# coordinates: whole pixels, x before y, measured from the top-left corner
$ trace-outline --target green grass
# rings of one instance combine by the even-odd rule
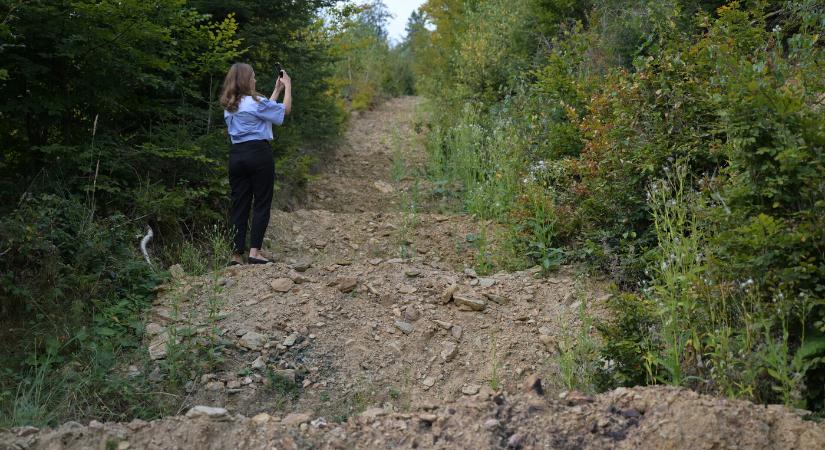
[[[274,401],[276,411],[283,411],[287,405],[298,400],[301,394],[301,386],[295,381],[287,378],[269,369],[267,369],[266,376],[269,383],[267,389],[271,395],[270,399]]]
[[[121,421],[136,418],[150,419],[177,412],[185,397],[184,385],[220,362],[217,314],[223,302],[222,288],[215,282],[229,254],[229,241],[219,229],[204,234],[208,237],[180,254],[188,256],[192,261],[184,261],[192,271],[208,270],[212,283],[207,283],[208,332],[206,336],[198,336],[189,317],[183,314],[182,281],[174,280],[168,294],[174,316],[181,319],[180,323],[172,323],[166,328],[170,335],[167,358],[157,363],[150,362],[144,340],[144,316],[152,301],[151,295],[140,296],[135,292],[119,293],[119,298],[109,302],[93,302],[99,306],[88,320],[72,333],[50,337],[46,330],[34,329],[23,359],[6,359],[9,363],[0,374],[0,383],[3,389],[0,399],[0,427],[25,425],[46,426],[69,420]],[[150,376],[155,368],[160,367],[161,381],[151,381]],[[200,263],[191,265],[198,257],[194,248],[200,248]],[[130,373],[127,369],[131,364],[137,368],[137,373]],[[141,259],[135,264],[146,264]]]
[[[398,256],[402,258],[408,258],[414,256],[414,249],[411,248],[412,244],[409,244],[409,238],[420,223],[420,216],[419,211],[421,198],[420,197],[420,190],[418,180],[415,180],[414,184],[408,192],[402,192],[400,195],[400,206],[402,217],[402,221],[395,234],[395,238],[398,250]]]
[[[332,422],[339,423],[346,422],[349,417],[358,415],[365,411],[369,406],[377,403],[377,397],[375,392],[371,386],[361,386],[353,392],[344,394],[339,398],[334,398],[330,395],[327,396],[328,400],[321,411],[318,411],[319,414],[329,417]]]
[[[599,389],[599,378],[603,364],[601,353],[602,347],[595,331],[594,320],[589,310],[587,289],[583,285],[583,280],[578,278],[573,291],[575,309],[566,308],[556,319],[556,323],[561,332],[556,337],[556,348],[551,350],[550,364],[555,368],[558,375],[550,384],[566,390],[577,390],[587,393],[592,393]]]
[[[33,362],[30,377],[17,385],[17,390],[14,394],[10,411],[0,417],[0,427],[24,424],[46,424],[54,421],[54,410],[50,407],[54,395],[63,389],[63,386],[46,386],[47,381],[54,379],[51,369],[55,356],[54,352],[48,351],[43,355],[38,355],[36,351],[33,356]]]
[[[487,239],[487,232],[484,224],[479,224],[479,232],[474,237],[471,243],[476,250],[474,268],[479,275],[487,275],[493,272],[494,268],[493,258],[489,243]]]
[[[501,386],[501,380],[499,370],[500,361],[498,357],[497,338],[496,334],[494,332],[490,338],[490,377],[488,381],[490,388],[494,391],[498,391]]]
[[[569,325],[572,321],[563,320],[562,325],[562,332],[559,343],[559,352],[556,356],[562,383],[566,389],[591,393],[596,390],[596,378],[599,367],[600,347],[598,343],[591,334],[593,330],[593,320],[587,309],[587,304],[586,300],[581,300],[577,313],[579,323],[574,327]]]

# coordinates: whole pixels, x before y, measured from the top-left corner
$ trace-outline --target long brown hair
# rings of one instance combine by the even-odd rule
[[[245,63],[235,63],[230,68],[225,78],[220,98],[221,105],[229,112],[234,112],[238,110],[239,104],[243,96],[252,96],[257,102],[260,95],[255,90],[255,86],[253,80],[254,76],[254,72],[251,66]]]

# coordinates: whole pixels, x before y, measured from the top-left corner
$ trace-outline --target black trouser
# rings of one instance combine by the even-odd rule
[[[231,215],[231,224],[234,228],[234,250],[238,253],[243,253],[245,249],[246,233],[250,207],[254,210],[251,225],[251,247],[261,249],[265,232],[269,221],[275,175],[273,151],[268,141],[262,140],[254,140],[231,145],[229,160],[229,179],[230,183],[232,208]]]

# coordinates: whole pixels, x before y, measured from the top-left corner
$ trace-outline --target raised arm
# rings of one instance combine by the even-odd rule
[[[270,97],[270,100],[274,101],[278,101],[277,100],[284,88],[280,79],[281,78],[277,79],[275,87]]]
[[[284,70],[283,75],[280,79],[282,85],[284,89],[284,94],[283,103],[285,107],[285,114],[290,114],[292,106],[291,78],[289,76]]]
[[[283,104],[285,109],[285,114],[289,114],[291,112],[292,104],[291,80],[286,71],[283,71],[281,77],[279,77],[276,83],[275,88],[270,98],[272,100],[276,102],[281,92],[284,92]]]

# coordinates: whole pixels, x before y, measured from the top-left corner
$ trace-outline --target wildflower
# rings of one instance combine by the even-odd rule
[[[603,368],[603,370],[607,371],[611,371],[615,369],[616,364],[615,360],[611,359],[606,359],[602,358]]]

